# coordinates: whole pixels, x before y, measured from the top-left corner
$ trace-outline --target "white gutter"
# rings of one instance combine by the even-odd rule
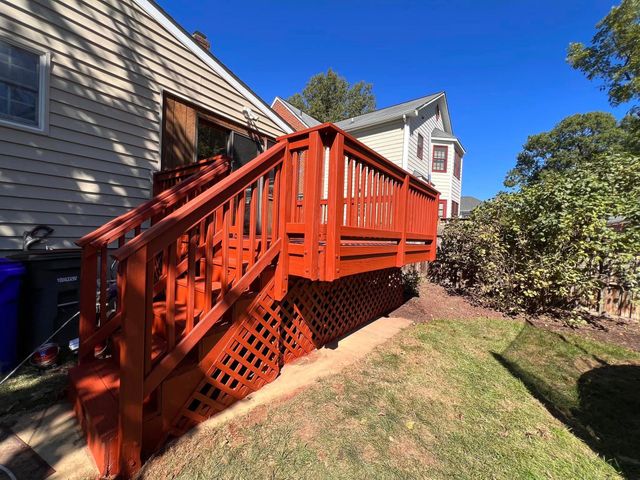
[[[195,55],[232,86],[245,98],[277,125],[286,133],[293,133],[293,130],[273,112],[268,108],[264,102],[260,99],[236,78],[224,67],[201,48],[192,37],[186,34],[182,29],[178,27],[161,11],[151,2],[147,0],[134,0],[143,10],[166,29]]]

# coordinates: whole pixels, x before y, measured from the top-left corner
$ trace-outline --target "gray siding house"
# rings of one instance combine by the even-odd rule
[[[256,155],[278,136],[293,131],[271,108],[209,52],[204,36],[193,37],[176,24],[159,6],[148,0],[48,0],[16,1],[0,2],[0,256],[22,248],[23,232],[43,223],[55,229],[45,246],[53,248],[72,247],[75,240],[150,197],[152,173],[190,163],[213,153],[228,153],[237,165]]]

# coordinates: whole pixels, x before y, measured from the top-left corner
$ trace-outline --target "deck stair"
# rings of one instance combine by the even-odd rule
[[[330,123],[280,138],[277,144],[230,175],[226,158],[220,157],[175,175],[164,174],[153,199],[78,241],[83,250],[79,365],[70,372],[70,394],[101,475],[132,477],[146,459],[169,438],[178,436],[276,378],[283,364],[307,353],[400,304],[402,296],[397,267],[434,258],[438,193],[429,185],[411,176]]]

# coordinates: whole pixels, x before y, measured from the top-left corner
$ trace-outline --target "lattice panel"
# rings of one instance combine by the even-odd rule
[[[273,297],[273,280],[268,284],[230,328],[214,348],[218,357],[185,406],[174,425],[174,435],[180,435],[196,424],[214,415],[276,378],[282,365],[302,356],[351,331],[364,323],[388,312],[401,304],[403,291],[399,269],[387,269],[342,278],[334,282],[314,282],[299,278],[292,279],[286,296],[279,304]]]

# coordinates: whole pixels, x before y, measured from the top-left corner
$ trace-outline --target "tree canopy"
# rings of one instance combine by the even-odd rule
[[[530,184],[539,180],[541,176],[550,171],[561,171],[573,168],[577,164],[591,159],[600,154],[607,152],[618,152],[631,149],[630,130],[630,124],[619,125],[614,116],[604,112],[592,112],[584,114],[578,114],[567,117],[560,122],[550,131],[530,136],[517,157],[516,166],[508,173],[504,183],[508,188]]]
[[[375,110],[376,104],[375,97],[372,91],[372,84],[361,81],[351,85],[346,79],[330,69],[325,73],[320,73],[311,77],[302,91],[288,98],[288,102],[322,122],[335,122],[366,113]]]
[[[619,6],[613,7],[609,14],[596,25],[597,30],[589,46],[579,43],[573,43],[569,45],[568,61],[573,67],[585,73],[589,80],[598,79],[604,81],[603,89],[607,91],[611,105],[640,100],[640,0],[623,0]]]

